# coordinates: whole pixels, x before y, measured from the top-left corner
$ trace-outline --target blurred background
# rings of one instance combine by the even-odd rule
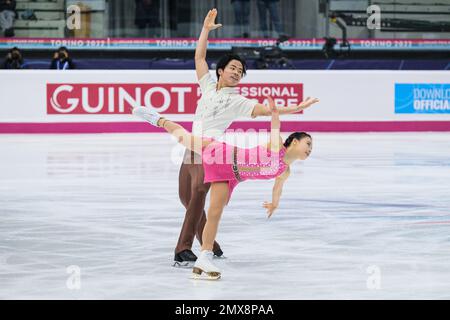
[[[449,272],[450,176],[450,0],[239,0],[138,0],[46,1],[0,0],[0,56],[5,60],[0,67],[0,151],[0,249],[0,298],[14,299],[272,299],[275,291],[278,299],[448,299],[450,290]],[[270,198],[272,181],[241,184],[224,216],[219,242],[224,244],[227,258],[222,261],[226,282],[196,284],[187,280],[191,271],[171,268],[174,248],[185,211],[178,197],[179,164],[185,151],[168,134],[131,115],[131,107],[149,106],[191,130],[200,94],[195,71],[194,53],[205,15],[213,7],[218,9],[217,22],[224,26],[209,33],[207,60],[213,78],[218,57],[231,51],[244,56],[250,70],[238,86],[241,95],[264,104],[269,93],[280,106],[297,105],[308,96],[321,98],[319,104],[299,114],[283,115],[281,129],[284,138],[293,131],[307,131],[314,135],[314,149],[310,160],[292,166],[293,178],[288,182],[279,213],[268,223],[258,203]],[[266,116],[253,119],[237,119],[227,131],[228,143],[261,135],[266,141],[271,123]],[[82,290],[70,286],[73,267],[81,271]]]
[[[329,19],[333,13],[347,24],[347,34],[349,38],[446,39],[450,34],[450,0],[385,0],[381,1],[367,0],[285,0],[281,1],[249,0],[205,0],[201,1],[187,0],[73,0],[36,0],[32,1],[16,0],[16,9],[17,16],[13,25],[15,37],[76,38],[84,37],[97,38],[111,37],[116,38],[149,37],[169,38],[182,37],[197,37],[206,12],[213,7],[219,8],[218,19],[224,26],[211,37],[221,38],[277,36],[280,30],[294,38],[304,38],[341,37],[341,29]],[[379,30],[369,30],[361,23],[368,19],[366,9],[371,5],[379,5],[383,14],[384,29]],[[77,5],[81,8],[82,28],[73,32],[64,27],[69,14],[66,9],[72,5]],[[277,26],[270,15],[277,12],[281,29],[276,30]],[[266,18],[267,34],[261,25],[261,18]],[[248,30],[239,30],[239,26],[246,26]]]
[[[250,68],[300,69],[351,68],[345,61],[349,59],[394,59],[399,61],[363,63],[362,68],[391,69],[415,68],[438,69],[447,69],[450,50],[450,0],[281,0],[182,0],[55,0],[51,1],[0,0],[0,19],[2,37],[0,43],[1,54],[6,56],[13,46],[18,48],[23,59],[24,68],[49,68],[48,58],[60,47],[64,45],[72,58],[77,58],[76,69],[104,69],[193,68],[192,59],[196,40],[200,32],[205,14],[213,6],[219,10],[217,22],[224,26],[210,34],[209,58],[211,63],[224,52],[235,51],[249,59]],[[443,60],[418,63],[415,67],[402,59]],[[338,59],[332,66],[325,60]]]

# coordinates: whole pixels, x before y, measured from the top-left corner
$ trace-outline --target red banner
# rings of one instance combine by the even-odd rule
[[[171,114],[194,114],[201,93],[198,84],[110,84],[70,84],[60,83],[58,84],[47,84],[47,114],[130,114],[132,107],[140,106],[153,107],[160,113]],[[277,83],[275,84],[243,84],[238,87],[239,94],[262,103],[267,103],[264,96],[271,95],[278,106],[296,105],[303,100],[303,84],[283,84]]]

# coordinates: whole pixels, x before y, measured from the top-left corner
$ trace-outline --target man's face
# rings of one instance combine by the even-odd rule
[[[225,86],[233,87],[238,85],[243,75],[243,67],[241,62],[237,60],[231,60],[226,66],[224,70],[220,69],[219,72],[220,77],[222,80]]]
[[[20,52],[16,50],[13,50],[11,53],[12,58],[15,59],[19,59],[20,57]]]
[[[62,50],[60,51],[59,52],[59,57],[60,59],[64,59],[67,58],[67,54],[66,51]]]

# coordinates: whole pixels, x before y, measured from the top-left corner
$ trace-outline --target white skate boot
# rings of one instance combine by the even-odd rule
[[[217,280],[221,278],[221,272],[219,268],[215,266],[212,262],[213,256],[213,251],[202,250],[200,254],[194,265],[192,273],[192,279]]]
[[[146,121],[155,126],[157,126],[158,121],[161,117],[161,115],[157,112],[150,108],[144,107],[134,107],[132,111],[133,115],[134,115]]]

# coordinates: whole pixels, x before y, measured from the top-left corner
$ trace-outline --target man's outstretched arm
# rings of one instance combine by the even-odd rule
[[[316,98],[312,98],[308,97],[307,99],[303,101],[298,105],[283,107],[277,107],[278,109],[279,114],[290,114],[299,112],[305,109],[318,102],[320,100]],[[254,108],[252,114],[252,118],[254,118],[258,116],[270,116],[271,114],[270,109],[268,106],[261,104],[258,103]]]
[[[204,23],[197,45],[195,52],[195,60],[196,74],[199,81],[208,71],[208,65],[206,61],[206,56],[208,35],[210,31],[218,28],[222,26],[221,24],[215,24],[215,20],[217,15],[217,9],[213,9],[208,12],[205,18]]]

